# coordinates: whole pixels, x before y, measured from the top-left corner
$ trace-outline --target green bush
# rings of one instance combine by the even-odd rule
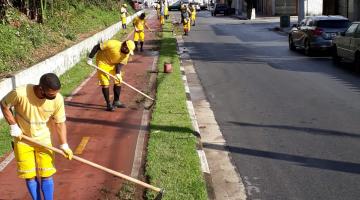
[[[7,9],[4,20],[5,24],[0,24],[0,78],[5,74],[10,73],[29,66],[35,62],[39,62],[45,56],[36,54],[38,48],[48,48],[48,44],[66,42],[64,47],[78,42],[78,38],[83,38],[83,34],[93,33],[101,30],[119,21],[120,17],[120,1],[112,0],[61,0],[55,1],[47,1],[47,5],[46,18],[42,24],[29,20],[28,17],[14,8]],[[55,2],[51,7],[50,2]],[[133,9],[128,11],[133,14]],[[57,49],[58,52],[63,49]]]

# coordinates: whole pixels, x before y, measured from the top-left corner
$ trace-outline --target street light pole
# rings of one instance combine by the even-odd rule
[[[305,7],[304,9],[305,5],[303,4],[305,4],[304,0],[298,0],[298,5],[299,3],[298,8],[298,22],[300,23],[305,17]]]

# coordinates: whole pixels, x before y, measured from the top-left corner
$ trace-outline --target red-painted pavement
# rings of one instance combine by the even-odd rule
[[[91,137],[81,156],[86,159],[127,175],[131,174],[135,149],[143,112],[143,107],[135,102],[140,96],[132,90],[123,86],[121,97],[121,101],[127,105],[127,108],[119,108],[114,112],[106,112],[101,89],[97,84],[97,76],[95,75],[88,81],[70,101],[66,101],[66,106],[68,137],[68,141],[70,146],[74,152],[83,137]],[[61,155],[56,155],[55,163],[58,170],[54,177],[55,183],[55,199],[65,199],[69,200],[76,199],[102,199],[106,196],[112,200],[121,187],[121,180],[107,173],[78,162],[65,160]],[[157,40],[155,33],[151,33],[147,32],[144,48],[145,52],[136,52],[131,61],[126,67],[124,80],[138,89],[143,90],[148,86],[148,71],[152,65],[154,60],[154,56],[151,52],[155,47],[155,43],[150,41]],[[30,198],[25,185],[24,180],[17,178],[16,171],[16,165],[14,159],[0,174],[0,199],[17,199],[22,200]],[[155,16],[148,19],[149,26],[153,29],[159,29],[159,23]]]

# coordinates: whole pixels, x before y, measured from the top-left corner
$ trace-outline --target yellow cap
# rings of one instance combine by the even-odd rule
[[[128,40],[127,39],[126,44],[130,52],[130,55],[134,55],[135,44],[132,40]]]
[[[127,6],[127,4],[122,4],[122,6],[126,8]]]

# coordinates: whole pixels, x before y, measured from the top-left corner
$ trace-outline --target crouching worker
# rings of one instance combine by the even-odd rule
[[[123,108],[126,106],[120,102],[122,75],[121,71],[123,66],[127,64],[130,55],[132,55],[135,48],[135,44],[132,40],[128,40],[124,42],[121,42],[117,40],[109,40],[102,43],[95,45],[89,55],[87,63],[92,66],[92,59],[96,54],[96,64],[98,67],[112,75],[116,76],[118,78],[114,82],[113,90],[114,94],[113,104],[110,103],[109,93],[110,77],[105,73],[99,70],[98,71],[98,76],[99,84],[102,88],[102,92],[106,103],[106,111],[114,111],[114,107]]]
[[[18,170],[18,176],[26,180],[26,184],[29,192],[33,200],[41,200],[41,191],[44,200],[52,200],[54,191],[54,182],[52,177],[56,170],[54,166],[54,156],[52,151],[21,140],[23,134],[49,146],[52,146],[49,123],[54,121],[52,130],[56,132],[59,137],[60,147],[68,159],[72,159],[73,153],[67,143],[67,134],[65,122],[66,118],[65,116],[64,101],[62,96],[59,92],[61,87],[60,81],[56,75],[52,73],[48,73],[43,75],[40,79],[39,85],[35,85],[29,84],[15,89],[7,94],[1,101],[1,109],[4,117],[10,126],[10,133],[14,138],[13,142],[14,146],[14,152]],[[10,109],[13,108],[14,112]]]

